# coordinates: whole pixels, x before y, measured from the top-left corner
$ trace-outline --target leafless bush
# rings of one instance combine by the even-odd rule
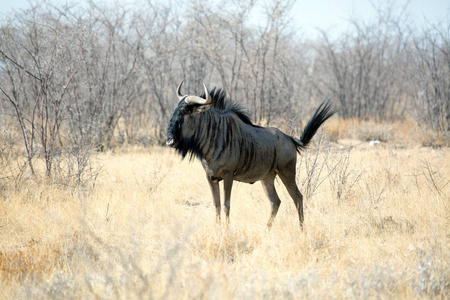
[[[330,175],[334,170],[330,170],[326,169],[327,165],[325,162],[327,161],[330,155],[331,149],[326,141],[326,137],[323,132],[318,134],[317,138],[317,142],[314,149],[311,149],[302,153],[300,157],[299,162],[297,168],[299,175],[306,171],[306,175],[301,182],[301,188],[300,188],[305,195],[307,199],[311,198],[315,193],[321,185]]]
[[[450,182],[450,180],[448,180],[440,173],[434,169],[428,161],[425,160],[421,161],[421,166],[419,170],[418,169],[416,175],[424,178],[427,186],[432,193],[439,197],[445,196],[445,188]]]
[[[19,143],[21,142],[17,140],[17,136],[5,128],[0,126],[0,195],[9,189],[10,184],[13,184],[14,188],[15,189],[19,188],[26,177],[26,163],[24,164],[19,158],[18,149],[20,148]]]
[[[348,198],[359,181],[364,172],[360,170],[355,170],[354,166],[351,165],[350,160],[351,148],[340,151],[336,151],[334,155],[330,156],[328,160],[325,161],[328,171],[331,188],[339,204],[344,201]]]
[[[84,18],[84,12],[69,8],[64,13],[52,7],[36,5],[27,11],[16,15],[14,20],[1,27],[2,35],[0,86],[2,97],[8,104],[3,107],[10,120],[21,134],[29,170],[32,175],[39,175],[35,165],[37,159],[45,162],[45,176],[49,178],[57,174],[60,178],[70,178],[76,172],[77,182],[81,181],[82,173],[86,170],[92,150],[98,150],[110,145],[112,135],[122,113],[139,94],[140,87],[136,71],[136,55],[126,55],[132,46],[125,40],[121,40],[115,32],[126,30],[118,25],[123,22],[124,14],[104,17],[99,10],[95,16],[90,15]],[[94,34],[103,34],[103,40]]]
[[[447,24],[434,25],[424,30],[422,35],[414,38],[414,46],[411,50],[410,56],[410,60],[414,62],[411,75],[416,85],[417,92],[414,105],[414,115],[419,124],[424,124],[423,129],[429,128],[433,129],[437,136],[433,140],[432,144],[441,144],[447,142],[450,138],[449,134],[450,124],[450,79],[448,75],[450,71],[450,24],[447,20]],[[439,139],[444,140],[439,142]]]

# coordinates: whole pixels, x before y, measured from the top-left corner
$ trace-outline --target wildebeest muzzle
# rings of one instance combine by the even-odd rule
[[[172,137],[168,137],[166,140],[166,145],[172,147],[176,146],[175,145],[174,139]]]

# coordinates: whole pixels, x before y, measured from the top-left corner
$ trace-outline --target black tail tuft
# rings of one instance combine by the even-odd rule
[[[300,139],[293,138],[295,142],[298,151],[299,151],[307,147],[321,125],[328,119],[333,116],[336,111],[332,110],[332,106],[329,100],[323,102],[317,109],[312,117],[304,129]]]

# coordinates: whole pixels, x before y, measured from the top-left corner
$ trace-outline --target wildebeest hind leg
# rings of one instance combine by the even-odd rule
[[[277,213],[281,202],[277,194],[274,184],[274,180],[276,176],[276,174],[274,173],[261,180],[261,182],[264,192],[271,202],[272,208],[271,215],[267,224],[267,225],[270,229],[272,225],[275,217]]]
[[[291,172],[288,174],[279,174],[280,177],[285,186],[294,202],[295,205],[298,212],[299,220],[300,224],[300,228],[303,229],[303,223],[304,219],[303,210],[303,196],[299,190],[296,184],[295,179],[295,170],[293,173]]]
[[[221,209],[220,196],[220,192],[219,185],[218,181],[213,181],[211,177],[209,176],[207,176],[208,182],[210,186],[212,194],[215,207],[216,211],[216,222],[220,222]]]

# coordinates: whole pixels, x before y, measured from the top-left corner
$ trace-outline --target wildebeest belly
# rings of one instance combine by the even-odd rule
[[[249,174],[241,175],[235,174],[235,176],[233,178],[234,180],[246,183],[252,184],[266,177],[271,173],[269,172],[270,173],[266,173],[260,174],[262,173],[256,174]]]
[[[244,161],[235,161],[229,160],[223,163],[213,162],[209,163],[203,159],[202,163],[205,170],[208,176],[210,176],[213,181],[221,181],[227,172],[233,172],[233,180],[248,183],[253,183],[260,180],[264,178],[271,173],[276,169],[276,164],[275,157],[272,157],[272,155],[265,155],[267,156],[262,156],[257,159],[255,159]],[[263,157],[268,158],[264,160]]]
[[[247,183],[253,183],[260,180],[264,178],[274,171],[277,166],[276,153],[275,151],[271,151],[260,155],[259,157],[257,156],[250,160],[241,162],[234,171],[234,180],[235,180]]]

